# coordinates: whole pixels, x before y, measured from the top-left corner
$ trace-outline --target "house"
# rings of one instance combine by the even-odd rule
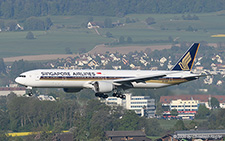
[[[88,22],[88,26],[87,24],[88,29],[99,28],[101,27],[99,26],[94,22]]]
[[[106,138],[110,141],[122,141],[126,140],[137,141],[151,141],[151,139],[147,138],[146,135],[143,131],[139,130],[135,131],[107,131],[105,132]]]
[[[163,136],[162,137],[155,140],[156,141],[172,141],[173,139],[173,135],[169,134]]]
[[[0,87],[0,96],[6,96],[11,93],[14,93],[18,96],[23,96],[26,92],[26,88],[24,87]]]

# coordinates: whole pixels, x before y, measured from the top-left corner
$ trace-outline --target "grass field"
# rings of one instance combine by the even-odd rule
[[[113,22],[120,21],[124,23],[126,17],[130,17],[130,19],[140,19],[135,23],[125,24],[125,26],[118,27],[109,29],[110,28],[99,29],[99,32],[103,35],[101,36],[97,35],[94,30],[90,30],[85,28],[81,28],[82,24],[86,23],[89,16],[54,16],[50,17],[54,23],[54,27],[47,31],[32,31],[37,38],[33,40],[24,39],[28,31],[12,32],[0,32],[0,57],[20,56],[25,55],[48,54],[61,54],[65,53],[65,48],[70,48],[73,53],[75,53],[82,48],[86,49],[87,52],[96,46],[96,45],[104,43],[112,42],[122,36],[126,37],[131,36],[134,42],[138,41],[157,40],[167,40],[171,36],[174,40],[175,38],[179,41],[188,41],[193,42],[206,41],[210,43],[224,42],[224,37],[212,36],[213,35],[221,34],[225,34],[225,25],[224,27],[225,19],[225,12],[221,11],[216,13],[196,14],[200,20],[181,20],[181,14],[156,14],[128,15],[122,18],[114,17],[93,17],[95,21],[99,21],[103,22],[107,18],[111,18]],[[153,17],[157,23],[150,26],[146,25],[145,20],[148,17]],[[115,39],[109,39],[104,36],[106,32],[111,32]],[[185,31],[189,25],[198,30],[195,32]],[[139,46],[150,45],[148,44],[144,44]],[[161,30],[163,26],[166,30]]]

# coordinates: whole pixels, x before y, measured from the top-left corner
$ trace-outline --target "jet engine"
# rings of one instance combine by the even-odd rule
[[[95,93],[104,93],[111,92],[113,90],[114,86],[111,82],[101,81],[96,81],[94,84],[94,89]]]
[[[67,93],[74,93],[78,92],[82,90],[82,88],[63,88],[63,90]]]

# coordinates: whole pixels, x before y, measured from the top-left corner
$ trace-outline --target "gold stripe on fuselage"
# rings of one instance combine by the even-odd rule
[[[111,78],[106,78],[102,77],[96,78],[92,77],[94,78],[77,77],[73,77],[69,78],[63,77],[57,78],[59,77],[48,77],[44,78],[40,78],[41,81],[100,81],[109,80],[124,79],[124,78],[113,77]],[[145,81],[147,83],[161,83],[173,85],[176,84],[187,82],[188,80],[180,78],[161,78],[157,79]]]

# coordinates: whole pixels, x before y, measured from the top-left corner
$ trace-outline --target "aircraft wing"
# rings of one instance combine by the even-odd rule
[[[165,74],[156,74],[158,75],[153,75],[141,76],[129,78],[122,79],[118,79],[113,81],[115,83],[128,83],[135,82],[140,83],[138,82],[143,82],[153,79],[163,77],[167,75]]]

